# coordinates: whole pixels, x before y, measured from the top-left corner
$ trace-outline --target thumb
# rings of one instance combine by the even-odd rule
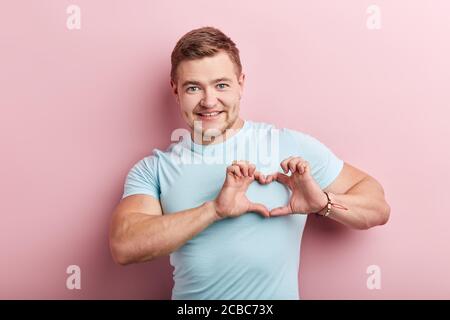
[[[271,210],[270,213],[271,216],[280,216],[290,214],[292,213],[290,206],[282,206],[284,207],[279,207]]]
[[[251,211],[259,213],[264,217],[270,217],[270,213],[268,209],[263,204],[257,203],[250,203],[249,207],[249,211]]]

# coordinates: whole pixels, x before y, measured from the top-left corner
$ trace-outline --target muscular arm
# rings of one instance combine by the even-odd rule
[[[124,265],[132,263],[149,261],[157,257],[166,255],[176,250],[185,243],[218,219],[214,206],[212,202],[206,202],[200,206],[167,215],[163,215],[159,201],[151,196],[145,195],[133,195],[123,199],[114,212],[110,230],[110,245],[112,256],[117,263]]]
[[[337,179],[329,186],[324,190],[329,192],[330,200],[347,208],[348,210],[332,207],[329,218],[353,228],[360,229],[368,229],[375,226],[384,224],[388,221],[390,213],[390,207],[386,201],[383,188],[377,180],[360,170],[346,163],[345,162],[344,168]]]
[[[227,167],[225,180],[221,190],[215,201],[208,201],[197,207],[181,211],[167,215],[163,215],[160,203],[156,198],[148,195],[134,195],[126,197],[120,202],[114,212],[110,229],[110,245],[112,256],[117,263],[124,265],[137,262],[144,262],[160,256],[164,256],[176,250],[214,222],[224,218],[237,217],[247,212],[256,212],[265,217],[269,216],[269,210],[263,205],[249,201],[245,194],[249,186],[254,180],[255,166],[246,162],[237,162]]]

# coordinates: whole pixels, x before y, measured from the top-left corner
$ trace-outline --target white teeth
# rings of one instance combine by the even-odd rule
[[[214,112],[212,113],[202,113],[201,115],[203,116],[210,117],[218,115],[220,112]]]

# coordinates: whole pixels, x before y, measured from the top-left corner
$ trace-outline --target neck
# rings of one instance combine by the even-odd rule
[[[198,144],[207,145],[216,144],[221,143],[233,136],[244,126],[244,120],[240,118],[238,118],[230,127],[225,129],[225,131],[220,134],[220,135],[212,137],[204,136],[204,135],[193,130],[191,133],[191,137],[194,142]]]

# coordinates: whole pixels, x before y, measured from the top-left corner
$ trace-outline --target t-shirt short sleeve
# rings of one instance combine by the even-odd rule
[[[160,189],[158,177],[157,172],[158,158],[156,156],[152,155],[141,160],[135,164],[128,174],[124,186],[124,191],[121,199],[134,194],[143,194],[150,195],[154,197],[159,200],[160,196]]]
[[[343,167],[344,161],[335,155],[331,149],[317,139],[305,133],[289,129],[285,129],[286,131],[294,140],[295,145],[298,146],[298,155],[310,163],[311,173],[313,177],[323,190],[327,187],[337,178]]]

